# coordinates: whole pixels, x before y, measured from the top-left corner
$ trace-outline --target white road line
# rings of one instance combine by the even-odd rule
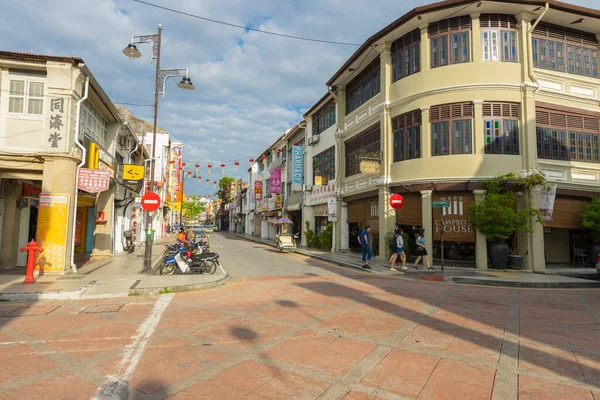
[[[127,397],[128,380],[136,368],[149,342],[152,335],[161,319],[164,312],[174,297],[174,293],[161,295],[155,304],[149,315],[140,325],[136,333],[132,338],[134,342],[124,348],[122,355],[122,359],[114,376],[108,376],[103,386],[98,388],[93,399],[96,400],[119,400]]]

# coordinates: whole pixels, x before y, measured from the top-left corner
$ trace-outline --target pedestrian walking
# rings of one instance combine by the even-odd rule
[[[367,225],[364,231],[359,234],[358,239],[360,245],[361,245],[362,253],[363,269],[372,269],[369,265],[369,261],[371,260],[372,256],[372,252],[370,238],[371,226]]]
[[[413,267],[414,269],[418,269],[417,265],[421,259],[423,259],[423,263],[429,271],[433,271],[433,269],[430,265],[424,237],[425,229],[421,229],[421,230],[416,241],[416,248],[417,258]]]
[[[404,249],[403,229],[398,226],[395,230],[396,252],[392,256],[390,260],[391,262],[391,271],[397,271],[395,265],[397,261],[398,256],[400,257],[402,264],[402,269],[404,272],[408,271],[406,264],[406,253]]]

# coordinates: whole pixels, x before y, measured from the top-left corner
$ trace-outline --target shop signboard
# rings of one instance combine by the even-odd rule
[[[281,170],[276,169],[278,170],[272,170],[270,173],[270,192],[274,194],[280,194],[281,192]]]
[[[110,181],[111,172],[109,171],[97,169],[79,168],[78,182],[77,187],[80,189],[90,193],[96,193],[108,190]]]
[[[326,200],[331,197],[335,197],[335,183],[330,183],[332,184],[322,186],[314,187],[310,193],[307,200],[307,204],[310,205],[325,203],[329,200]]]
[[[542,190],[540,194],[540,204],[539,208],[541,213],[541,217],[543,221],[553,221],[553,212],[556,195],[557,185],[555,184],[547,184]]]
[[[335,197],[332,197],[328,198],[328,221],[332,222],[336,222],[337,220],[337,200]]]
[[[274,197],[274,208],[277,209],[281,209],[283,206],[283,201],[282,196],[283,195],[279,194]]]
[[[41,193],[39,200],[38,217],[36,237],[38,245],[45,250],[36,254],[36,270],[46,273],[60,273],[64,272],[66,259],[67,230],[69,215],[69,206],[70,196],[66,194],[47,194]]]
[[[263,182],[259,180],[257,181],[255,181],[254,190],[254,200],[259,201],[263,200],[262,199],[262,190]]]
[[[140,184],[144,177],[144,166],[140,165],[128,164],[123,164],[121,169],[121,181],[125,184]]]
[[[292,148],[292,190],[298,191],[302,190],[303,166],[303,145],[294,145]]]
[[[434,194],[435,199],[432,199],[432,207],[437,209],[433,211],[434,221],[434,240],[441,240],[441,235],[443,231],[444,241],[449,241],[465,243],[475,243],[475,233],[473,227],[469,222],[468,213],[468,206],[473,202],[473,194],[468,192],[456,192],[451,195],[445,196],[442,194]]]

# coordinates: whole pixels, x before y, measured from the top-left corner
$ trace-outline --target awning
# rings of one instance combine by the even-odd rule
[[[301,208],[301,204],[294,204],[292,205],[288,205],[286,208],[287,211],[299,211]]]

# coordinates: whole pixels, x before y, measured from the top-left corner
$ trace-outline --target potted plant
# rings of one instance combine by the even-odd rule
[[[506,174],[487,181],[484,185],[486,192],[485,197],[477,200],[469,206],[470,222],[474,228],[481,232],[486,236],[488,243],[488,255],[493,269],[502,269],[507,268],[511,250],[505,241],[518,231],[532,232],[533,228],[530,222],[530,217],[535,217],[541,224],[541,219],[539,215],[539,210],[529,207],[516,209],[517,193],[513,191],[503,189],[505,184],[512,183],[521,188],[528,188],[541,183],[539,174],[519,178],[512,174]],[[513,241],[513,256],[517,256],[517,244]]]
[[[600,197],[593,197],[590,203],[586,205],[584,211],[581,215],[582,219],[582,227],[589,231],[587,250],[588,258],[591,265],[595,268],[597,256],[600,254]]]

